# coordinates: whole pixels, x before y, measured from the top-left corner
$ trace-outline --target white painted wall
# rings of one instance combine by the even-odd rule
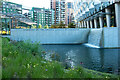
[[[40,42],[42,44],[74,44],[83,43],[87,43],[88,39],[89,29],[37,29],[39,30],[33,29],[12,29],[11,32],[11,39],[13,40],[20,41],[24,41],[29,40],[33,42]]]

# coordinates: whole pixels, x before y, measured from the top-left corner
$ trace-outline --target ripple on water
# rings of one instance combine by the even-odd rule
[[[83,45],[44,45],[44,50],[45,48],[46,52],[54,51],[54,52],[59,54],[60,56],[61,61],[64,62],[66,61],[67,62],[71,65],[77,66],[80,65],[86,68],[95,70],[103,72],[113,73],[117,74],[115,73],[119,73],[120,75],[120,65],[118,63],[118,59],[120,59],[120,56],[118,56],[120,53],[118,53],[120,50],[120,49],[96,49],[87,47]]]

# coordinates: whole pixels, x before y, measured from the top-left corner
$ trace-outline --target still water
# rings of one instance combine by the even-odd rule
[[[80,65],[86,68],[98,71],[110,73],[116,74],[120,74],[120,49],[97,49],[88,47],[84,45],[42,45],[42,46],[46,52],[54,52],[59,54],[60,56],[60,58],[61,62],[65,62],[66,58],[71,58],[74,63],[75,66],[80,66]]]

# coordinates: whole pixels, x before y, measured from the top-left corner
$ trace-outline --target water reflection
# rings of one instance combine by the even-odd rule
[[[71,59],[74,63],[75,66],[77,66],[81,65],[86,68],[95,70],[99,71],[112,73],[114,74],[118,74],[118,73],[120,70],[120,64],[119,66],[120,60],[120,49],[96,49],[87,47],[83,45],[42,45],[42,46],[45,50],[46,51],[48,52],[51,51],[58,53],[61,57],[61,61],[64,62],[65,62],[66,59]]]

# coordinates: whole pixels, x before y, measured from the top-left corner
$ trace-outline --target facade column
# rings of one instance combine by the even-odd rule
[[[110,25],[111,21],[111,17],[110,12],[111,14],[111,9],[110,8],[106,8],[105,10],[106,14],[106,18],[107,26],[108,27],[112,26]]]
[[[10,33],[8,34],[11,34],[11,30],[12,22],[10,17],[9,19],[9,29]]]
[[[77,28],[80,28],[80,21],[79,23],[79,27]]]
[[[84,26],[84,22],[82,20],[82,29]]]
[[[89,28],[89,20],[87,20],[87,28]]]
[[[82,29],[82,22],[80,20],[81,27]]]
[[[84,28],[86,28],[86,21],[84,19]]]
[[[79,21],[78,24],[77,28],[79,28]]]
[[[78,27],[78,21],[77,23],[77,29]]]
[[[85,24],[85,19],[84,22],[84,29],[86,25]]]
[[[12,19],[12,29],[14,29],[13,23],[14,25],[13,21],[13,17]]]
[[[78,22],[78,28],[80,28],[80,22]]]
[[[87,28],[87,19],[85,22],[85,28]]]
[[[83,20],[83,22],[83,29],[84,27],[85,25]]]
[[[94,18],[94,25],[96,29],[98,26],[97,18]]]
[[[4,18],[5,22],[5,29],[7,32],[7,20],[8,19]]]
[[[103,16],[101,14],[99,17],[100,28],[104,27],[103,26]]]
[[[93,28],[93,24],[91,19],[90,22],[90,27]]]
[[[115,4],[115,8],[116,20],[116,26],[119,27],[120,27],[120,2],[116,2]]]
[[[82,27],[82,23],[80,21],[80,29]]]

